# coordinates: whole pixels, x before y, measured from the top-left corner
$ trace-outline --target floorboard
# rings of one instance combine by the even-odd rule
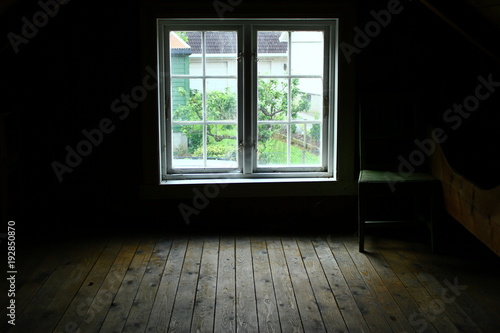
[[[235,316],[236,306],[235,300],[236,296],[235,275],[235,245],[233,237],[223,236],[220,241],[217,284],[216,303],[214,330],[216,332],[235,332],[236,328],[236,320]]]
[[[203,247],[202,259],[198,284],[197,288],[195,305],[191,327],[191,332],[212,332],[214,328],[214,322],[216,301],[217,283],[217,278],[219,251],[219,237],[213,236],[205,237]]]
[[[271,237],[266,240],[267,246],[267,251],[269,258],[278,308],[282,332],[303,332],[302,318],[298,309],[297,302],[283,250],[280,237]]]
[[[269,333],[281,331],[280,321],[277,306],[275,292],[272,275],[270,267],[268,252],[265,239],[262,237],[252,237],[251,241],[252,259],[255,288],[255,294],[257,307],[258,327],[258,331]]]
[[[37,249],[33,265],[17,290],[19,304],[15,326],[10,326],[5,319],[0,325],[1,332],[81,333],[108,332],[232,332],[314,332],[500,332],[500,258],[480,252],[459,251],[433,255],[426,244],[396,235],[366,236],[367,253],[358,253],[355,235],[258,235],[246,234],[230,235],[208,234],[157,234],[81,238]]]
[[[251,245],[249,237],[236,237],[236,244],[236,313],[238,314],[236,322],[236,331],[239,333],[252,333],[258,331],[257,311],[255,293],[254,272],[252,264],[252,258]]]

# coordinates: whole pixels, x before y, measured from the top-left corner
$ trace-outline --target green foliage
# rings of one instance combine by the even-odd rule
[[[207,112],[209,120],[232,120],[236,118],[237,110],[237,101],[236,94],[226,87],[224,91],[209,91],[207,94]]]
[[[207,144],[207,158],[212,159],[229,160],[236,161],[236,155],[235,144],[229,140],[225,140],[220,142],[214,142]],[[195,156],[203,156],[203,147],[201,146],[194,150]]]
[[[209,120],[232,120],[236,118],[237,102],[236,93],[232,92],[227,88],[223,91],[209,91],[206,98],[207,116]],[[173,120],[190,121],[196,121],[203,120],[203,97],[201,92],[196,89],[190,89],[189,93],[182,87],[178,87],[178,94],[188,100],[184,105],[180,105],[175,108],[173,114]]]
[[[288,104],[288,83],[286,80],[274,79],[259,79],[258,86],[258,120],[284,120],[287,118]],[[308,96],[299,89],[299,79],[295,78],[291,80],[291,107],[292,119],[296,119],[298,113],[308,111],[311,105]]]
[[[258,120],[287,120],[288,98],[289,89],[287,80],[273,79],[259,79],[258,86]],[[279,125],[259,125],[258,136],[260,160],[268,164],[286,164],[286,144],[283,140],[286,136],[286,127]],[[207,130],[207,157],[212,158],[230,160],[236,160],[236,145],[237,133],[235,125],[208,125]],[[234,120],[237,116],[237,98],[236,93],[227,88],[222,91],[208,91],[206,98],[206,115],[208,120]],[[203,97],[201,92],[196,89],[187,90],[182,87],[178,87],[178,93],[186,100],[185,104],[177,106],[173,111],[173,119],[177,121],[203,121]],[[291,79],[291,96],[291,113],[292,119],[296,119],[299,112],[307,112],[311,106],[308,96],[298,88],[299,79]],[[193,125],[189,126],[182,126],[181,130],[188,138],[188,152],[181,152],[196,156],[203,156],[202,133],[202,125]],[[316,163],[318,156],[297,147],[292,147],[292,158],[302,160],[306,159],[306,163]],[[313,125],[309,133],[318,142],[321,135],[319,125]],[[294,123],[291,131],[295,133],[298,128]]]
[[[259,164],[264,165],[287,165],[287,143],[278,139],[272,139],[264,146],[259,147]],[[301,147],[291,146],[291,165],[311,165],[320,163],[320,157],[317,155],[306,150]]]
[[[319,124],[313,124],[312,127],[309,132],[310,137],[317,143],[321,142],[320,141],[321,135],[321,129]]]
[[[198,120],[202,120],[202,109],[203,111],[202,102],[202,95],[200,91],[196,89],[190,89],[189,93],[182,87],[178,87],[178,94],[186,99],[186,104],[177,106],[173,111],[173,119],[181,121]]]
[[[174,32],[185,42],[188,43],[188,39],[189,39],[187,35],[187,32],[183,31],[178,31]]]

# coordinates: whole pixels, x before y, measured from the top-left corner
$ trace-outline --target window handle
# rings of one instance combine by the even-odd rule
[[[257,62],[259,61],[259,58],[257,56],[257,52],[253,52],[254,61]]]
[[[239,144],[238,145],[238,151],[240,151],[240,152],[244,150],[245,146],[244,142],[242,141],[244,140],[240,140]],[[248,148],[255,149],[256,149],[256,144],[255,140],[249,144],[247,144]]]
[[[241,51],[238,52],[237,61],[240,62],[243,60],[244,56],[243,52]]]

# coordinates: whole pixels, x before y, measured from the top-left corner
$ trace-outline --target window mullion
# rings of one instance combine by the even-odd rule
[[[202,33],[202,72],[203,76],[202,87],[202,98],[203,132],[202,138],[203,150],[203,167],[207,168],[207,158],[208,160],[207,151],[207,130],[208,132],[207,125],[206,98],[206,77],[205,79],[206,71],[206,33],[204,30]]]
[[[288,97],[287,101],[288,105],[288,114],[287,137],[287,166],[291,166],[291,139],[292,131],[291,133],[292,109],[292,86],[291,69],[292,71],[291,62],[292,50],[291,33],[289,30],[288,33],[288,79],[287,77],[288,83]]]
[[[250,174],[254,172],[254,168],[256,164],[255,157],[254,142],[256,142],[256,117],[254,113],[256,112],[256,74],[257,74],[255,62],[257,49],[256,42],[256,31],[254,30],[252,25],[245,25],[243,29],[243,44],[242,46],[245,57],[243,58],[242,79],[241,77],[243,98],[243,135],[242,139],[243,145],[243,174]]]

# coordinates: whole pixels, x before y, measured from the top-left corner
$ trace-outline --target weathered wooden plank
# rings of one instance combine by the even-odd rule
[[[452,216],[500,257],[500,207],[497,200],[500,196],[500,186],[489,190],[482,190],[452,169],[443,153],[440,145],[438,145],[436,150],[432,157],[432,172],[437,178],[441,180],[445,205],[447,211]]]
[[[235,299],[236,295],[235,284],[235,246],[233,237],[226,236],[222,236],[220,240],[219,267],[218,269],[216,302],[214,329],[215,332],[236,332],[236,308]]]
[[[380,247],[379,250],[387,261],[394,272],[398,277],[408,291],[419,305],[419,309],[417,309],[409,317],[410,322],[417,331],[421,331],[432,330],[432,326],[439,332],[457,332],[458,330],[448,317],[444,314],[437,316],[434,314],[429,305],[433,304],[434,299],[408,267],[408,262],[400,256],[395,248]],[[391,246],[389,242],[383,242],[389,246]]]
[[[347,328],[334,295],[326,277],[323,269],[314,248],[311,243],[310,239],[303,237],[297,237],[297,241],[304,265],[314,293],[319,308],[322,316],[325,328],[327,332],[347,332]]]
[[[250,241],[249,237],[237,237],[236,240],[236,302],[236,331],[240,333],[246,332],[251,333],[258,331],[257,312],[255,294],[255,287],[253,273],[252,257]]]
[[[170,322],[168,332],[177,332],[181,333],[185,332],[189,332],[191,325],[194,307],[197,283],[199,275],[202,251],[203,249],[203,240],[198,237],[190,237],[183,264],[173,308]]]
[[[416,319],[421,309],[418,303],[412,295],[409,290],[397,275],[380,252],[376,250],[376,247],[371,247],[373,250],[368,257],[371,263],[393,297],[413,328],[415,330],[421,332],[438,332],[432,325],[428,325],[425,327],[418,325]],[[424,318],[428,319],[425,314],[421,314]],[[417,295],[417,299],[419,299],[419,295]]]
[[[497,302],[500,298],[500,286],[498,282],[500,274],[500,269],[499,258],[484,252],[483,249],[474,248],[463,251],[456,251],[449,255],[441,255],[425,256],[423,251],[419,252],[405,248],[405,255],[407,255],[413,260],[418,260],[423,262],[423,267],[434,275],[441,281],[456,279],[460,281],[460,285],[464,285],[468,287],[455,298],[455,302],[474,322],[479,328],[486,332],[493,331],[500,331],[500,321],[494,319],[500,317],[500,307]],[[465,245],[461,239],[457,239],[452,247],[457,248],[461,248]]]
[[[344,245],[340,239],[329,238],[328,242],[332,252],[352,293],[365,320],[370,329],[375,332],[389,332],[393,330],[386,320],[383,311],[377,303],[376,299],[371,294],[367,285],[366,284]]]
[[[126,239],[127,240],[122,247],[118,255],[112,265],[93,300],[88,300],[90,304],[79,305],[82,309],[78,309],[78,313],[82,315],[82,319],[78,327],[77,332],[98,332],[107,314],[107,310],[111,304],[115,295],[119,288],[140,242],[139,238]],[[73,331],[66,328],[66,331]]]
[[[267,248],[265,239],[258,237],[253,237],[251,240],[251,244],[254,280],[255,282],[255,292],[257,308],[258,324],[258,331],[264,333],[264,332],[268,333],[281,332],[274,287],[270,267]]]
[[[81,285],[80,288],[65,312],[54,331],[57,332],[71,332],[79,326],[93,300],[96,296],[98,291],[105,279],[111,267],[115,261],[125,241],[124,238],[112,238],[103,251],[90,272]]]
[[[274,286],[281,326],[281,330],[284,332],[303,332],[302,320],[298,308],[291,280],[283,250],[280,238],[274,237],[268,237],[266,240]]]
[[[327,242],[323,239],[319,238],[314,238],[312,242],[329,284],[343,317],[349,331],[350,332],[368,332],[370,331],[361,312],[360,311],[345,279],[335,259]]]
[[[500,265],[498,265],[498,259],[493,256],[484,256],[483,252],[475,253],[468,253],[459,254],[463,251],[457,251],[457,253],[446,255],[427,255],[425,249],[419,244],[404,242],[398,242],[399,253],[413,269],[424,270],[429,273],[442,282],[446,280],[451,282],[456,278],[460,285],[466,286],[466,289],[461,291],[454,301],[469,317],[480,329],[486,332],[493,331],[500,331],[500,322],[493,319],[500,317],[500,308],[497,303],[500,298],[500,288],[497,282],[500,271]],[[463,246],[461,240],[457,240],[455,246]]]
[[[346,325],[349,332],[392,331],[391,314],[399,309],[412,327],[405,331],[430,332],[499,332],[498,313],[500,288],[496,282],[500,273],[494,260],[454,255],[431,255],[428,248],[422,244],[406,241],[379,239],[374,252],[367,256],[358,252],[355,237],[327,238],[331,245],[323,239],[269,237],[267,244],[264,238],[222,237],[220,257],[218,236],[200,241],[197,249],[193,246],[186,256],[187,238],[175,237],[171,243],[170,252],[168,242],[151,242],[151,256],[136,253],[140,238],[132,236],[119,247],[123,240],[113,237],[107,246],[91,239],[82,239],[82,243],[62,244],[66,250],[56,253],[54,272],[38,281],[27,280],[26,284],[36,295],[25,294],[25,299],[32,299],[23,313],[32,313],[31,323],[22,327],[30,332],[131,332],[166,332],[170,324],[171,314],[176,311],[183,324],[174,326],[180,332],[220,332],[226,315],[229,332],[291,332],[294,328],[286,320],[294,315],[300,330],[308,330],[314,322],[307,319],[312,310],[304,307],[314,304],[327,331],[346,331]],[[127,303],[115,316],[120,323],[110,326],[113,299],[117,305]],[[135,292],[124,293],[131,276],[136,276]],[[390,318],[384,324],[372,324],[377,311],[381,317]],[[31,278],[38,279],[44,270],[40,268],[33,271]],[[200,272],[198,277],[189,274],[189,265]],[[281,300],[289,301],[296,306],[290,310]],[[199,251],[199,259],[194,261],[192,253]],[[47,295],[50,301],[44,302],[39,295]],[[154,236],[144,236],[143,245]],[[60,258],[66,258],[61,262],[66,265],[56,266]],[[45,316],[33,311],[37,306]],[[26,331],[15,327],[13,331]],[[32,303],[39,299],[41,304]]]
[[[144,273],[156,242],[156,238],[146,236],[140,244],[124,277],[122,282],[107,311],[106,317],[100,329],[100,332],[121,332],[123,328],[140,284],[144,275]]]
[[[146,332],[167,332],[169,325],[178,285],[180,277],[188,242],[188,239],[184,236],[176,236],[172,244],[166,264],[160,282],[154,304],[151,311],[147,325]]]
[[[172,237],[169,236],[158,241],[150,258],[146,269],[135,298],[133,304],[122,332],[145,332],[147,322],[144,318],[148,318],[151,311],[160,281],[168,256],[172,242]]]
[[[21,260],[23,263],[21,267],[17,270],[18,274],[22,274],[23,266],[32,265],[36,267],[30,276],[26,279],[24,283],[15,281],[17,289],[16,294],[16,310],[18,318],[22,312],[32,299],[43,286],[53,273],[58,269],[59,265],[63,265],[64,262],[71,260],[70,256],[73,255],[76,249],[69,250],[75,242],[67,241],[61,241],[56,243],[52,242],[52,243],[36,250],[29,251],[25,249],[22,253],[19,254],[17,260]],[[36,252],[43,258],[39,261],[31,255],[31,252]]]
[[[386,320],[395,332],[412,332],[413,328],[409,321],[392,296],[388,289],[371,264],[366,254],[358,252],[358,243],[351,237],[342,237],[343,242],[352,259],[374,298],[382,310]]]
[[[434,301],[428,305],[429,307],[436,317],[445,312],[459,330],[457,331],[466,332],[481,332],[481,331],[454,301],[455,295],[448,290],[444,283],[437,280],[436,277],[429,273],[421,271],[422,272],[415,272],[417,277],[433,297]]]
[[[207,236],[204,241],[200,272],[196,294],[196,298],[191,327],[191,332],[195,332],[204,333],[213,331],[216,299],[217,281],[217,276],[219,249],[219,236]]]
[[[291,279],[292,284],[299,311],[301,316],[304,332],[325,332],[325,328],[321,314],[317,304],[315,296],[308,276],[303,264],[301,254],[294,238],[284,237],[282,240],[282,245]]]
[[[13,332],[40,332],[52,330],[56,326],[58,321],[64,313],[72,298],[76,293],[84,277],[88,272],[103,249],[106,241],[101,239],[85,240],[86,248],[84,249],[75,244],[71,251],[73,254],[65,261],[63,266],[58,266],[56,270],[45,283],[29,304],[17,319],[16,324],[11,330]]]
[[[476,332],[480,330],[469,315],[464,310],[462,306],[466,309],[473,315],[479,318],[485,317],[481,310],[470,306],[469,302],[473,302],[469,297],[465,290],[467,287],[464,283],[464,278],[470,274],[468,269],[454,270],[456,259],[447,255],[445,262],[441,260],[441,256],[436,255],[429,259],[424,260],[425,256],[413,249],[409,249],[404,247],[400,247],[399,254],[406,261],[406,269],[414,274],[420,281],[425,288],[434,299],[428,306],[431,318],[439,317],[446,314],[457,328],[460,331]],[[441,267],[448,266],[447,272],[443,272]],[[456,279],[457,290],[449,287],[454,285]],[[478,266],[476,271],[480,269]]]

